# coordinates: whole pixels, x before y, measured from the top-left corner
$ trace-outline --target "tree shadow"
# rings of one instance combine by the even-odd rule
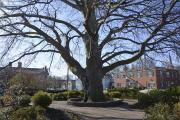
[[[46,114],[46,117],[50,120],[80,120],[76,114],[75,116],[75,114],[60,110],[52,108],[48,108],[46,111],[45,116]]]

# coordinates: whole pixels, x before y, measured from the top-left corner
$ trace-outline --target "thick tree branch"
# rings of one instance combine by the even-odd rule
[[[145,48],[146,44],[144,42],[141,47],[141,48],[137,54],[130,58],[125,60],[118,61],[114,63],[113,63],[110,65],[103,68],[103,72],[106,73],[119,66],[122,65],[128,64],[133,62],[140,58],[144,53],[145,52]]]
[[[39,19],[39,18],[48,20],[59,23],[63,24],[70,28],[76,32],[82,37],[83,37],[83,34],[77,29],[78,28],[65,21],[58,19],[48,16],[45,16],[36,14],[32,14],[20,13],[15,13],[17,14],[5,15],[0,17],[0,19],[8,18],[15,17],[13,18],[19,17],[23,17],[21,16],[28,17],[32,17],[33,18],[34,17]]]

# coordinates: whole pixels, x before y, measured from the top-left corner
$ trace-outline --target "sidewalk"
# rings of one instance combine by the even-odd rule
[[[65,110],[71,112],[72,112],[81,116],[82,116],[83,119],[88,120],[142,120],[144,116],[144,112],[141,110],[128,108],[128,105],[123,105],[120,107],[109,107],[105,108],[101,107],[79,107],[68,105],[67,106],[66,101],[53,101],[53,103],[49,106],[56,109],[58,109]],[[130,101],[130,105],[131,104],[135,101]],[[128,104],[129,102],[128,100],[125,100]]]

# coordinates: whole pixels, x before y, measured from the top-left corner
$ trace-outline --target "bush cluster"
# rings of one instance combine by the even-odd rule
[[[4,106],[8,106],[17,104],[17,96],[13,95],[7,95],[9,94],[2,96],[1,99],[1,105]]]
[[[138,89],[134,89],[122,88],[117,88],[119,89],[115,88],[113,89],[108,89],[106,93],[105,91],[105,95],[106,97],[117,98],[126,98],[133,99],[137,98],[138,93]]]
[[[121,98],[121,94],[122,95],[119,91],[112,91],[114,92],[109,92],[109,95],[108,96],[112,98]]]
[[[69,98],[76,98],[83,97],[84,96],[83,92],[76,90],[72,90],[64,92],[68,97]]]
[[[33,95],[35,96],[32,96],[32,101],[34,106],[40,106],[44,108],[46,108],[52,103],[52,99],[51,98],[48,94],[48,93],[41,91],[38,92]]]
[[[45,114],[45,109],[39,106],[33,107],[35,106],[30,106],[32,107],[24,107],[17,110],[13,112],[11,116],[10,115],[10,120],[47,120],[49,119],[45,116],[44,112]]]
[[[55,92],[52,96],[53,100],[61,101],[66,100],[70,98],[81,98],[85,95],[84,94],[82,91],[74,90],[70,90],[68,91],[56,93]]]
[[[14,108],[11,106],[7,106],[9,107],[0,107],[0,120],[10,120],[10,114],[11,116],[14,111]]]
[[[125,88],[121,88],[117,89],[116,88],[112,89],[109,89],[105,92],[104,93],[107,98],[129,98],[133,99],[137,98],[138,93],[138,89],[131,89]],[[70,98],[82,98],[84,97],[84,93],[82,91],[74,90],[68,90],[70,91],[66,91],[57,93],[51,93],[51,96],[53,100],[61,101],[66,100]]]
[[[60,101],[68,100],[67,99],[67,94],[63,93],[56,93],[52,95],[53,100]]]
[[[152,106],[153,105],[160,102],[167,104],[171,106],[180,101],[180,87],[174,87],[164,90],[154,90],[149,92],[151,93],[147,94],[139,93],[138,96],[138,104],[139,104],[144,107]]]
[[[157,103],[152,107],[153,106],[149,107],[146,111],[145,109],[146,115],[146,116],[145,120],[180,120],[180,102],[178,103],[177,103],[174,105],[172,107],[167,104],[161,103]]]

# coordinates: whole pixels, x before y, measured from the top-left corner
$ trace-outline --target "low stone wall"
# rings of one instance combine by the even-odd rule
[[[124,101],[120,99],[116,100],[101,102],[86,102],[80,101],[73,99],[69,99],[67,102],[68,105],[72,105],[80,107],[111,107],[118,106],[126,103],[122,102]]]

